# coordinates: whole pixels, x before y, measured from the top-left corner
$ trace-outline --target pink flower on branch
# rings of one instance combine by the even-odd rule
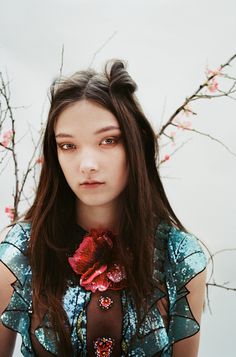
[[[5,207],[5,213],[7,214],[11,221],[15,220],[14,219],[14,215],[15,209],[10,207]]]
[[[161,158],[160,164],[162,164],[170,159],[170,155],[169,154],[165,154],[163,158],[162,160]]]
[[[166,154],[162,160],[162,162],[168,161],[170,159],[170,155]]]
[[[192,125],[191,121],[182,121],[178,118],[175,118],[174,121],[174,125],[175,123],[179,130],[181,128],[182,130],[189,129],[193,126]]]
[[[212,70],[207,68],[206,71],[206,75],[209,77],[214,75],[217,76],[223,76],[225,75],[221,72],[222,68],[221,66],[219,67],[215,70]]]
[[[193,111],[189,105],[188,104],[184,106],[183,109],[184,113],[188,118],[190,114],[192,114],[196,115],[195,111],[194,113]]]
[[[216,76],[224,76],[224,74],[220,71],[222,71],[222,67],[221,66],[216,69],[217,70],[212,70],[207,68],[206,70],[206,74],[207,78],[214,76],[214,77],[209,80],[209,83],[207,83],[207,87],[210,92],[216,92],[219,88],[218,89],[219,84],[216,78]]]
[[[6,131],[3,135],[3,141],[2,139],[1,143],[4,147],[8,147],[11,141],[13,136],[13,131],[11,130]]]
[[[216,79],[214,78],[212,78],[209,82],[208,86],[208,90],[211,92],[216,92],[218,89],[219,84],[218,83]]]
[[[43,157],[39,157],[36,161],[37,164],[42,164],[43,162]]]

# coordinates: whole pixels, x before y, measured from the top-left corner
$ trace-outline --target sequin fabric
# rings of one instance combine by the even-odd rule
[[[154,277],[157,281],[165,284],[167,290],[156,288],[150,300],[150,309],[146,315],[137,333],[136,334],[137,316],[134,306],[134,301],[128,289],[122,289],[121,294],[121,300],[123,313],[122,330],[122,357],[131,356],[139,357],[143,356],[150,357],[158,356],[163,357],[172,357],[172,347],[175,342],[193,335],[199,331],[199,325],[192,314],[187,301],[188,292],[186,285],[191,279],[205,269],[207,262],[206,258],[195,236],[181,231],[162,222],[156,229],[155,266]],[[35,356],[30,335],[30,325],[32,313],[32,292],[31,287],[32,275],[26,254],[30,233],[30,224],[23,222],[14,225],[0,245],[0,259],[12,272],[16,277],[16,281],[13,285],[14,291],[8,306],[1,316],[2,323],[7,327],[21,334],[22,338],[21,352],[23,356]],[[75,351],[72,357],[87,356],[86,339],[86,307],[90,300],[92,293],[79,286],[73,286],[68,283],[68,287],[62,301],[71,326],[71,340]],[[40,344],[48,351],[57,356],[59,355],[56,348],[55,337],[46,313],[41,324],[35,331],[35,335]],[[169,303],[168,314],[169,323],[167,328],[156,303],[166,297]]]

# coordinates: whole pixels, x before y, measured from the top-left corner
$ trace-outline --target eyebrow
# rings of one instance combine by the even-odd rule
[[[115,126],[111,125],[101,128],[94,132],[94,135],[111,130],[117,129],[120,130],[120,127]],[[70,134],[66,133],[58,133],[58,134],[54,136],[57,138],[62,138],[66,137],[69,138],[73,138],[74,136]]]

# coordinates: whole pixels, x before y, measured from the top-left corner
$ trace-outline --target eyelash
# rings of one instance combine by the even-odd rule
[[[73,148],[69,149],[64,149],[63,146],[68,145],[74,146],[72,145],[74,144],[70,144],[67,143],[63,144],[57,144],[61,150],[66,151],[73,150]],[[116,143],[118,143],[118,142],[120,138],[118,137],[109,137],[102,140],[102,141],[106,140],[111,139],[115,142],[110,145],[112,145]]]

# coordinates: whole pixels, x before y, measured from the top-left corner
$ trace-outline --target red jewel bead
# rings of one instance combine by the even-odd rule
[[[96,357],[110,357],[113,349],[114,343],[115,345],[115,340],[109,337],[109,338],[104,337],[100,337],[95,340],[94,341],[94,345],[95,353]]]
[[[110,309],[113,303],[113,301],[110,297],[106,296],[100,296],[99,301],[99,307],[100,305],[101,309],[106,310]]]

